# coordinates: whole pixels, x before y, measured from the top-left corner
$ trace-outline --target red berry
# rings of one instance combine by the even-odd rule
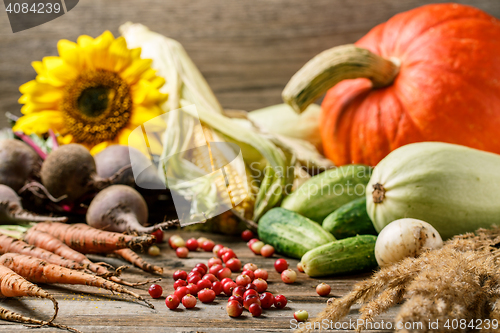
[[[155,238],[155,242],[158,243],[163,243],[163,239],[164,233],[161,229],[157,229],[157,230],[150,234],[153,235]]]
[[[216,245],[215,245],[213,249],[212,248],[212,252],[214,253],[214,255],[218,256],[218,251],[224,247],[222,244],[218,244]]]
[[[253,290],[257,291],[257,288],[255,284],[251,283],[250,283],[245,286],[245,290]]]
[[[281,278],[284,283],[290,284],[295,282],[297,277],[297,276],[296,272],[291,269],[285,269],[281,274]]]
[[[252,295],[259,296],[258,292],[256,290],[252,289],[249,289],[244,292],[243,296],[244,300],[247,296]]]
[[[217,256],[222,259],[222,256],[229,250],[231,250],[227,247],[223,247],[217,252]]]
[[[208,268],[207,265],[206,265],[203,263],[199,263],[195,265],[195,267],[203,270],[203,272],[204,270],[203,275],[207,273],[208,272]]]
[[[195,275],[189,276],[187,280],[188,284],[197,284],[201,279],[202,278],[198,275],[194,274]]]
[[[247,242],[251,240],[254,236],[253,232],[252,231],[247,229],[248,230],[243,231],[241,235],[241,237],[243,240],[243,241]]]
[[[267,309],[271,307],[273,305],[275,300],[273,295],[269,292],[264,292],[259,296],[260,302],[261,300],[261,305],[263,309]]]
[[[203,280],[203,279],[199,281],[198,280],[197,284],[198,290],[206,289],[208,288],[209,290],[212,286],[212,282],[208,280]]]
[[[244,298],[243,305],[245,308],[246,309],[248,310],[251,304],[258,304],[259,306],[261,305],[259,297],[256,295],[248,295],[248,296]]]
[[[248,263],[243,266],[243,270],[249,270],[253,272],[255,272],[258,268],[255,264],[251,263]]]
[[[299,322],[304,322],[308,319],[308,315],[307,311],[303,310],[299,310],[294,313],[294,318]]]
[[[167,297],[165,301],[167,307],[172,310],[176,309],[179,306],[180,302],[179,297],[173,294],[168,296]]]
[[[199,246],[198,242],[195,238],[191,238],[186,241],[186,247],[191,251],[195,251],[197,250]]]
[[[178,287],[186,286],[188,285],[187,281],[179,279],[180,280],[175,281],[173,286],[175,291]]]
[[[243,304],[243,297],[239,295],[233,295],[229,297],[228,302],[232,301],[233,300],[238,301],[242,306]]]
[[[239,275],[235,280],[237,285],[240,286],[245,286],[253,281],[251,279],[248,275]]]
[[[173,273],[173,277],[174,281],[179,280],[179,279],[186,280],[187,278],[187,273],[185,271],[181,270],[178,270]]]
[[[287,303],[287,300],[285,296],[283,295],[278,295],[274,297],[274,306],[279,309],[281,309],[285,307]]]
[[[176,253],[177,257],[182,258],[187,258],[189,254],[189,250],[185,247],[179,247],[176,249]]]
[[[214,292],[215,292],[216,296],[220,295],[223,290],[223,285],[220,281],[216,281],[212,283],[212,287],[211,287]]]
[[[177,288],[174,293],[179,299],[180,301],[187,293],[188,295],[188,290],[187,286],[183,286],[178,288]]]
[[[254,303],[249,306],[249,311],[253,317],[259,317],[262,313],[262,309],[261,305]]]
[[[237,257],[233,250],[230,249],[224,253],[221,258],[224,263],[227,263],[227,261],[233,258],[235,258]]]
[[[199,289],[196,284],[193,284],[191,283],[186,287],[188,291],[188,295],[189,294],[196,296],[198,292]]]
[[[212,283],[216,281],[219,281],[213,274],[209,273],[205,275],[204,275],[202,279],[204,280],[208,280]]]
[[[149,288],[148,291],[151,297],[155,299],[161,297],[163,291],[162,287],[156,284],[152,284]]]
[[[239,272],[241,269],[241,262],[239,259],[235,258],[230,258],[226,263],[226,267],[230,269],[233,272]]]
[[[209,289],[203,289],[198,292],[198,296],[199,300],[203,303],[209,303],[213,302],[216,296],[216,294],[213,290]]]
[[[185,246],[185,242],[179,235],[175,235],[169,238],[169,244],[174,250],[180,247],[184,247]]]
[[[284,259],[279,259],[275,261],[274,266],[277,272],[280,273],[281,273],[288,268],[288,262]]]
[[[203,241],[201,248],[206,252],[210,252],[214,249],[215,245],[214,241],[208,240],[204,242]]]
[[[267,281],[268,277],[268,272],[266,270],[262,269],[257,269],[254,273],[255,279],[259,279],[259,278],[264,280]]]
[[[199,276],[202,277],[206,274],[206,272],[204,268],[200,267],[194,267],[191,272],[192,273],[196,272],[199,273]]]
[[[221,281],[222,285],[226,284],[228,282],[235,282],[230,278],[223,278]]]
[[[268,244],[265,244],[261,249],[260,254],[264,257],[272,257],[275,251],[273,246]]]
[[[200,248],[203,243],[204,242],[208,240],[208,238],[204,237],[199,237],[197,240]]]
[[[316,287],[316,292],[321,296],[327,296],[329,295],[331,291],[331,287],[328,284],[322,283]]]
[[[225,278],[230,278],[232,273],[230,269],[226,267],[222,269],[217,273],[217,277],[221,280]]]
[[[249,270],[244,270],[241,275],[245,275],[249,276],[251,280],[254,280],[255,276],[253,271]]]
[[[186,294],[182,299],[182,303],[186,309],[194,308],[195,307],[197,302],[196,298],[192,295],[190,294]]]
[[[265,244],[261,241],[257,241],[252,244],[250,248],[254,253],[254,254],[259,255],[261,254],[261,250]]]
[[[300,261],[298,264],[297,262],[297,270],[302,273],[304,273],[304,270],[302,265]]]
[[[257,292],[262,293],[267,290],[268,285],[266,281],[262,279],[259,278],[254,280],[253,283],[256,287]]]
[[[240,317],[243,311],[243,306],[239,302],[235,300],[230,300],[232,301],[229,301],[226,307],[226,310],[229,316],[232,317]]]
[[[221,259],[214,257],[213,257],[208,260],[208,266],[209,268],[213,266],[218,264],[221,265],[222,263]]]
[[[245,291],[246,291],[245,287],[241,286],[238,286],[233,290],[232,295],[235,295],[244,296]]]
[[[250,239],[247,243],[247,245],[250,249],[251,247],[251,245],[256,242],[259,241],[257,238],[252,238],[254,239]]]
[[[237,284],[235,282],[229,281],[231,282],[228,282],[223,285],[223,289],[224,293],[228,296],[230,296],[232,295],[232,291],[237,287]]]
[[[217,273],[224,268],[221,264],[218,264],[211,266],[209,270],[209,273],[214,274],[212,275],[217,276]]]

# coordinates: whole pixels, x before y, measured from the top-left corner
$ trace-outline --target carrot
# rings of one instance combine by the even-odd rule
[[[153,282],[149,280],[141,282],[135,283],[128,282],[121,279],[116,276],[106,268],[89,260],[85,255],[71,248],[55,237],[47,233],[30,228],[25,232],[24,237],[25,241],[32,245],[45,249],[61,256],[62,257],[74,260],[98,275],[117,283],[133,287],[135,286],[142,285]]]
[[[31,227],[36,230],[45,232],[50,234],[62,241],[70,247],[82,253],[111,253],[115,250],[123,248],[128,248],[141,249],[154,243],[154,236],[150,235],[135,236],[99,230],[85,224],[66,224],[54,222],[43,222]]]
[[[155,273],[158,274],[162,274],[163,272],[163,268],[153,265],[147,262],[133,251],[134,250],[128,249],[122,249],[118,250],[115,250],[114,253],[122,258],[127,261],[133,264],[137,267],[147,272]]]
[[[28,324],[33,324],[39,326],[49,326],[57,328],[64,329],[77,333],[82,333],[82,332],[74,328],[65,325],[59,324],[54,323],[50,321],[44,321],[32,318],[25,316],[4,308],[0,306],[0,319]]]
[[[82,265],[75,261],[66,259],[56,254],[41,248],[28,244],[23,241],[9,236],[4,234],[0,233],[0,254],[11,253],[17,253],[26,255],[30,255],[37,258],[42,259],[50,263],[55,264],[72,269],[85,269]]]
[[[26,280],[22,277],[7,267],[0,265],[0,296],[5,297],[17,297],[28,296],[44,298],[48,299],[52,301],[54,306],[54,314],[49,322],[51,322],[56,318],[58,311],[58,304],[53,296],[37,286]]]
[[[88,285],[130,295],[144,302],[150,307],[154,309],[153,305],[139,295],[113,282],[107,280],[101,277],[70,269],[57,265],[48,263],[40,259],[20,254],[12,253],[8,253],[0,256],[0,264],[8,267],[21,276],[30,281],[36,283],[45,283],[49,284],[54,283]]]

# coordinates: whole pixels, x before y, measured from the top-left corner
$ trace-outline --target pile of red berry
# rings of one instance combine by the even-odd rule
[[[180,258],[187,258],[189,254],[189,251],[193,251],[202,250],[208,252],[212,251],[215,245],[213,241],[204,237],[201,237],[197,239],[191,238],[186,241],[179,235],[174,235],[169,238],[169,246],[176,251],[176,255]]]
[[[246,231],[243,231],[241,236],[244,241],[247,241],[247,244],[251,251],[255,253],[257,255],[261,255],[265,257],[272,257],[275,251],[274,247],[272,245],[266,244],[258,239],[254,237],[253,233],[249,230],[244,230]]]
[[[228,296],[231,292],[226,309],[227,312],[230,317],[240,317],[244,308],[250,312],[252,316],[257,317],[261,315],[263,310],[274,306],[279,309],[284,308],[287,303],[286,297],[282,295],[275,296],[271,293],[266,291],[268,286],[267,284],[268,272],[263,269],[258,269],[256,265],[249,263],[243,267],[243,273],[236,277],[235,281],[229,279],[222,281],[224,285],[224,291]]]

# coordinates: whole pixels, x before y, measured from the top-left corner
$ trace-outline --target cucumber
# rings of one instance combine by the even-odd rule
[[[312,277],[319,277],[329,275],[335,275],[359,272],[369,270],[377,267],[377,262],[375,258],[374,250],[377,237],[372,235],[361,235],[353,237],[347,238],[326,244],[316,248],[306,253],[301,259],[301,263],[306,274]]]
[[[294,211],[315,221],[320,223],[331,213],[343,205],[351,201],[365,196],[366,185],[369,181],[371,173],[371,168],[364,165],[346,165],[338,168],[328,170],[311,178],[304,183],[295,191],[283,200],[281,207]]]
[[[259,220],[258,227],[258,233],[259,239],[265,243],[273,246],[278,253],[294,258],[300,259],[306,252],[319,246],[335,241],[334,236],[325,230],[318,224],[313,221],[294,212],[278,207],[270,210]]]
[[[337,239],[342,239],[359,235],[377,235],[377,232],[374,227],[372,222],[367,213],[366,206],[366,198],[364,197],[350,202],[342,206],[326,217],[322,224],[323,228],[331,233]]]

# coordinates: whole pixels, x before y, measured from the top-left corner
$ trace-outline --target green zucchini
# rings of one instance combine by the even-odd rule
[[[319,277],[329,275],[335,275],[353,273],[369,270],[377,267],[377,262],[375,258],[374,250],[377,237],[372,235],[358,235],[358,236],[347,238],[323,245],[308,252],[301,258],[301,263],[306,274],[312,277]]]
[[[346,165],[338,168],[328,170],[311,178],[304,183],[295,191],[283,200],[281,207],[294,211],[315,221],[320,223],[331,213],[343,205],[351,201],[365,196],[365,190],[370,178],[371,172],[371,168],[364,165]]]
[[[335,241],[334,236],[327,232],[318,224],[294,212],[278,207],[272,209],[265,213],[259,221],[258,226],[258,233],[259,239],[265,243],[273,246],[278,253],[294,258],[300,259],[306,252],[319,246]]]
[[[322,224],[323,228],[331,233],[337,239],[342,239],[359,235],[377,235],[377,232],[374,227],[372,222],[367,213],[366,206],[366,198],[364,197],[350,202],[342,206],[326,217]]]

